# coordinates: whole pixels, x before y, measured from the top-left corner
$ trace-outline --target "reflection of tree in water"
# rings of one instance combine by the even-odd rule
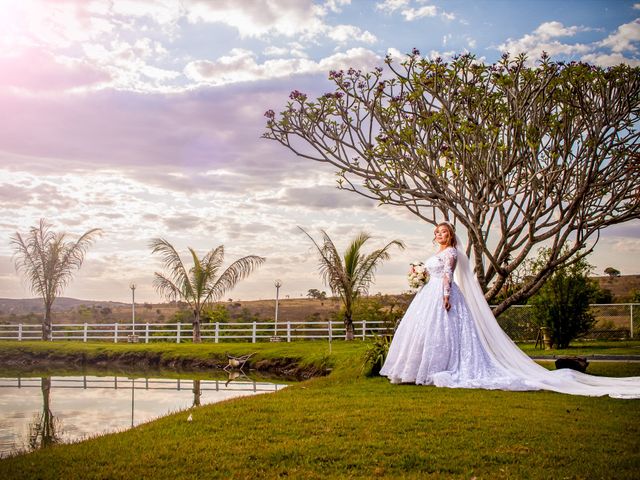
[[[53,415],[50,408],[50,401],[51,377],[44,377],[40,379],[43,398],[43,405],[42,412],[34,415],[34,421],[29,426],[29,446],[31,450],[35,450],[49,446],[60,442],[62,433],[60,420]]]
[[[200,406],[201,404],[201,385],[200,380],[193,380],[193,391],[192,389],[194,396],[193,403],[192,407]]]

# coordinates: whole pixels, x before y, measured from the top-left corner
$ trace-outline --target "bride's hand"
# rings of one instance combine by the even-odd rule
[[[446,311],[449,311],[451,307],[448,297],[444,297],[444,307]]]

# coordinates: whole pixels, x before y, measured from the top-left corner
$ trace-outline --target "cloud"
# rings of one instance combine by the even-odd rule
[[[336,186],[318,185],[302,188],[286,188],[281,191],[271,200],[265,199],[265,201],[269,201],[278,205],[284,205],[315,210],[364,208],[369,209],[377,204],[373,201],[352,193],[339,190]]]
[[[433,5],[419,5],[426,2],[423,0],[419,0],[415,3],[410,0],[385,0],[380,2],[376,3],[376,9],[384,12],[388,14],[392,14],[398,12],[404,17],[405,21],[413,21],[422,18],[440,16],[446,20],[452,20],[456,18],[455,14],[440,9]]]
[[[185,75],[193,81],[210,85],[223,85],[236,82],[261,80],[305,74],[325,73],[331,70],[351,67],[359,69],[371,69],[381,61],[378,55],[369,50],[357,47],[333,54],[316,62],[308,59],[300,58],[279,59],[267,60],[262,63],[258,63],[256,56],[252,51],[241,49],[232,49],[229,54],[221,57],[214,61],[204,60],[191,61],[185,68]]]
[[[0,77],[0,87],[10,87],[25,91],[40,92],[66,90],[78,87],[84,87],[109,82],[111,78],[110,74],[85,60],[60,56],[56,57],[48,52],[33,48],[22,50],[21,55],[0,56],[0,71],[4,73]]]
[[[604,67],[609,67],[621,64],[627,64],[633,66],[640,66],[640,59],[634,58],[628,58],[619,53],[608,54],[602,53],[593,53],[591,54],[583,55],[580,60]]]
[[[579,56],[580,60],[605,67],[616,65],[622,63],[633,65],[638,65],[640,61],[636,58],[623,57],[622,51],[638,51],[634,43],[640,41],[640,18],[632,22],[620,26],[615,33],[602,40],[586,44],[580,43],[562,43],[556,38],[565,37],[574,37],[577,33],[588,31],[593,29],[580,26],[564,26],[561,22],[553,21],[543,23],[530,34],[525,35],[519,39],[509,39],[497,47],[499,51],[508,52],[513,55],[525,52],[528,56],[528,63],[532,66],[544,51],[552,57],[572,57]],[[603,51],[603,48],[611,51]]]
[[[308,56],[304,44],[317,43],[318,38],[329,39],[341,45],[356,43],[372,44],[378,40],[370,31],[348,24],[329,25],[325,18],[329,11],[336,13],[350,1],[335,0],[320,4],[310,0],[243,0],[219,0],[215,2],[200,0],[185,0],[178,2],[159,0],[131,0],[119,2],[86,2],[78,0],[55,2],[48,0],[26,0],[22,6],[8,7],[2,12],[10,18],[0,23],[11,27],[8,33],[0,31],[0,48],[13,56],[0,59],[0,67],[12,73],[4,76],[0,83],[30,92],[42,90],[83,92],[107,88],[140,92],[178,93],[189,89],[215,70],[219,79],[207,83],[217,85],[259,78],[273,78],[300,72],[318,71],[318,65],[304,61]],[[189,23],[226,25],[236,30],[241,39],[275,40],[279,37],[296,39],[286,47],[274,44],[264,50],[266,57],[280,57],[278,62],[258,65],[247,48],[237,48],[213,62],[186,54],[182,49],[192,41]],[[209,29],[209,35],[215,35],[220,29]],[[265,69],[273,69],[270,75]]]
[[[625,51],[637,52],[638,50],[636,43],[640,41],[640,17],[632,22],[620,25],[615,33],[610,35],[599,43],[601,46],[609,48],[615,53],[621,53]]]
[[[332,12],[336,13],[340,13],[342,9],[342,6],[351,4],[351,0],[326,0],[324,4],[324,8],[327,9]]]
[[[510,38],[504,43],[499,45],[498,49],[503,52],[507,52],[513,55],[524,53],[528,55],[530,63],[533,63],[545,52],[551,56],[560,55],[566,55],[585,54],[592,50],[591,46],[579,43],[575,44],[562,43],[554,38],[560,37],[573,36],[578,32],[586,29],[578,26],[566,27],[561,23],[556,21],[542,23],[532,34],[526,34],[522,38],[514,40]]]
[[[401,12],[406,21],[412,21],[420,18],[429,17],[433,17],[437,15],[437,7],[432,5],[428,5],[416,9],[412,8],[403,9]]]
[[[162,220],[165,225],[172,230],[185,230],[192,229],[198,226],[202,223],[202,219],[200,217],[193,215],[183,213],[179,215],[175,215],[168,217],[164,217]]]
[[[236,29],[242,38],[259,37],[264,37],[268,35],[280,35],[288,37],[306,36],[314,37],[322,32],[324,25],[322,18],[326,12],[322,7],[316,5],[310,0],[274,0],[267,2],[256,0],[244,0],[240,2],[233,0],[219,0],[212,2],[205,0],[185,0],[186,16],[190,22],[223,23]]]
[[[356,41],[369,44],[377,42],[377,38],[367,30],[364,31],[357,27],[350,25],[338,25],[329,29],[328,33],[328,37],[339,43],[346,43],[352,41]]]

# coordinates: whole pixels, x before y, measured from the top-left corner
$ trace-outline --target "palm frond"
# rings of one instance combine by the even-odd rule
[[[210,277],[212,278],[216,277],[222,265],[224,258],[224,246],[220,245],[214,249],[212,249],[203,257],[202,261],[203,269],[210,273]]]
[[[191,304],[190,297],[185,297],[181,288],[177,285],[171,281],[171,279],[158,272],[154,272],[154,278],[153,285],[156,291],[162,296],[170,300],[176,300],[180,299],[186,301],[190,306]]]
[[[326,231],[322,230],[323,242],[321,247],[312,236],[305,230],[299,226],[297,227],[311,240],[319,254],[319,265],[318,263],[319,272],[324,283],[329,286],[333,294],[344,298],[345,294],[348,290],[348,280],[345,275],[341,257],[337,249]]]
[[[10,238],[10,242],[14,249],[14,253],[13,257],[16,270],[24,275],[32,292],[43,297],[46,291],[46,283],[43,277],[42,258],[38,251],[34,249],[32,244],[25,242],[27,241],[17,232]]]
[[[222,297],[225,293],[232,289],[241,280],[245,278],[266,261],[264,257],[249,255],[241,258],[232,263],[207,289],[208,294],[203,303],[207,303],[215,301]]]
[[[361,260],[354,277],[354,283],[355,289],[364,295],[368,293],[369,286],[373,282],[375,275],[375,271],[381,262],[389,260],[390,258],[389,250],[394,246],[396,246],[402,250],[404,250],[405,246],[403,242],[399,240],[393,240],[386,245],[381,249],[376,250]]]
[[[58,296],[71,280],[74,270],[79,269],[83,262],[88,249],[102,232],[102,229],[94,228],[84,233],[79,239],[72,243],[65,241],[66,233],[61,233],[56,235],[54,240],[51,244],[50,258],[53,260],[50,266],[52,270],[52,276],[55,280],[51,286],[55,291],[55,296]]]
[[[163,265],[168,272],[168,278],[172,279],[173,284],[180,286],[179,291],[190,297],[193,293],[193,289],[189,275],[179,255],[173,246],[166,240],[162,238],[155,238],[151,240],[149,245],[152,250],[152,254],[160,254]]]

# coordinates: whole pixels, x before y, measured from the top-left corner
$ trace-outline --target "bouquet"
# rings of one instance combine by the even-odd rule
[[[421,287],[427,283],[429,279],[429,275],[428,271],[422,262],[410,263],[410,268],[408,274],[408,278],[409,286],[416,289]]]

